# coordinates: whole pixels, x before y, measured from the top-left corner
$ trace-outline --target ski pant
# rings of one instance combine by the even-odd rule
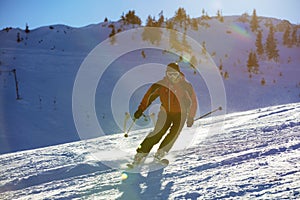
[[[178,113],[168,113],[164,110],[161,110],[158,115],[158,117],[154,130],[147,135],[147,136],[140,145],[137,150],[138,153],[144,153],[148,154],[150,152],[154,145],[158,143],[166,133],[170,127],[169,132],[164,139],[160,145],[158,150],[162,150],[165,152],[169,152],[170,148],[171,149],[179,135],[183,127],[186,120],[186,114]]]

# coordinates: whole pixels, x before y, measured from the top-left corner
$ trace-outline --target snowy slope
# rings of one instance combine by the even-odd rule
[[[197,122],[193,128],[185,128],[175,146],[178,146],[167,157],[171,160],[170,165],[163,169],[149,170],[146,165],[139,173],[127,172],[116,167],[110,167],[111,163],[118,166],[127,162],[134,154],[134,149],[149,130],[140,130],[131,133],[130,137],[124,140],[123,134],[118,134],[102,137],[96,139],[1,155],[0,160],[0,191],[1,199],[157,199],[300,199],[300,103],[294,103],[240,112],[204,119]],[[184,143],[186,138],[194,134],[192,143],[182,150],[178,144]],[[218,132],[214,132],[217,127],[221,127]],[[124,151],[120,154],[120,144]],[[127,178],[122,180],[126,172]]]
[[[76,76],[80,66],[88,54],[94,47],[107,38],[111,31],[110,24],[114,24],[116,30],[120,28],[124,31],[134,27],[130,25],[124,25],[120,22],[107,22],[79,28],[74,28],[63,25],[46,26],[33,30],[27,34],[22,30],[18,29],[2,30],[0,34],[0,72],[16,68],[18,77],[21,100],[16,101],[15,87],[12,73],[0,73],[0,154],[64,143],[79,140],[72,116],[72,91]],[[260,61],[260,73],[249,79],[246,64],[249,52],[253,49],[256,36],[250,30],[249,23],[238,22],[238,16],[225,17],[224,24],[215,19],[205,21],[210,27],[200,26],[198,32],[188,27],[187,34],[201,44],[205,40],[206,47],[216,65],[219,66],[222,59],[223,68],[222,72],[229,72],[229,79],[224,79],[227,101],[227,113],[241,111],[274,105],[299,102],[300,89],[299,76],[299,45],[288,48],[282,45],[283,32],[276,32],[280,57],[279,63],[264,60]],[[98,120],[103,126],[107,135],[120,132],[120,128],[115,123],[109,106],[111,101],[111,92],[114,85],[125,72],[136,66],[148,63],[158,63],[165,64],[178,60],[178,56],[166,54],[150,49],[145,49],[146,57],[142,57],[140,51],[134,51],[122,56],[112,63],[102,81],[107,85],[103,86],[104,90],[97,91],[95,98],[97,102],[96,109]],[[211,108],[211,99],[204,81],[196,79],[189,67],[189,63],[181,62],[183,70],[187,77],[195,87],[199,101],[200,115],[208,112]],[[268,29],[265,25],[266,20],[272,20],[274,26],[282,21],[275,19],[264,19],[260,23],[264,39],[268,36]],[[140,99],[136,98],[132,103],[130,113],[138,106]],[[137,96],[139,97],[146,91],[146,86],[139,90]],[[266,81],[266,85],[262,86],[260,82],[263,77]],[[21,42],[17,42],[17,33],[20,33]],[[183,30],[177,27],[179,31],[184,32]]]

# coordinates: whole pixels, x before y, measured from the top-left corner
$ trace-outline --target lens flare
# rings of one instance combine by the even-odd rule
[[[184,61],[189,61],[193,66],[194,72],[198,72],[199,76],[195,76],[193,80],[203,79],[210,96],[210,106],[213,108],[220,106],[226,108],[226,94],[223,80],[218,68],[211,57],[202,47],[197,41],[185,34],[177,31],[164,28],[149,27],[146,29],[141,27],[121,32],[115,35],[115,40],[113,44],[109,37],[96,46],[87,56],[82,63],[76,75],[73,87],[72,98],[72,112],[76,129],[81,140],[95,138],[106,135],[102,121],[97,114],[96,103],[96,93],[102,92],[98,88],[102,81],[112,77],[107,76],[107,71],[114,68],[113,63],[118,61],[119,58],[132,52],[139,51],[146,49],[152,49],[156,51],[169,52]],[[114,83],[104,90],[103,94],[107,95],[107,100],[104,105],[107,107],[107,112],[111,115],[109,121],[122,130],[124,126],[124,113],[130,111],[131,107],[138,104],[132,100],[138,89],[147,85],[152,84],[162,79],[165,75],[165,63],[163,58],[159,57],[154,61],[142,64],[136,61],[129,61],[127,68],[118,68]],[[129,158],[132,159],[135,147],[138,146],[138,141],[134,142],[128,142],[120,146],[118,142],[113,150],[116,162],[104,159],[106,155],[105,149],[99,149],[99,151],[92,154],[103,163],[111,168],[117,169],[122,168]],[[196,134],[190,134],[184,138],[187,142],[179,142],[174,145],[174,150],[182,150],[188,148],[196,138]],[[150,32],[159,33],[160,43],[153,43],[143,39],[143,34]],[[170,42],[170,35],[176,35],[178,39],[176,44]],[[132,179],[132,172],[139,173],[139,169],[134,170],[130,170],[130,179]],[[175,46],[183,42],[177,42],[184,39],[183,47]],[[128,174],[122,174],[123,180],[127,178]],[[149,168],[152,172],[160,167]],[[206,65],[200,65],[204,61]],[[217,129],[223,129],[220,125]],[[124,140],[123,136],[120,140]],[[126,158],[122,157],[126,154]]]
[[[127,173],[123,172],[121,176],[121,178],[123,181],[127,179],[128,177]]]
[[[243,25],[237,23],[232,25],[231,24],[230,29],[234,35],[238,38],[242,40],[250,40],[251,36],[250,34],[250,30],[249,30]]]

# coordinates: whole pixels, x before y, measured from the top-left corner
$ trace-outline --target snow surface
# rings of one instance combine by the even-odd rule
[[[117,167],[113,168],[108,166],[109,162],[122,166],[132,158],[134,153],[133,148],[145,137],[149,130],[140,130],[132,132],[129,138],[125,139],[122,134],[111,135],[90,140],[1,155],[0,160],[0,191],[1,199],[120,199],[273,199],[300,199],[300,103],[293,103],[218,116],[199,120],[193,128],[185,128],[175,145],[183,142],[188,135],[196,133],[191,145],[184,149],[175,149],[167,156],[171,163],[166,167],[153,170],[146,165],[140,169],[139,173],[123,170]],[[118,142],[122,144],[126,152],[126,156],[116,156],[119,146]],[[223,131],[213,132],[216,126],[221,126]]]
[[[214,116],[198,121],[193,128],[185,128],[169,155],[170,165],[163,169],[151,163],[151,157],[147,161],[148,165],[131,172],[124,170],[124,165],[132,159],[135,149],[151,129],[151,123],[143,126],[143,122],[137,122],[144,128],[130,132],[129,138],[125,139],[113,118],[110,106],[112,91],[118,80],[128,71],[135,67],[148,63],[168,64],[178,59],[178,55],[163,52],[153,49],[145,49],[146,58],[142,58],[141,51],[133,51],[121,56],[111,64],[100,81],[95,96],[97,117],[105,132],[105,136],[81,142],[73,121],[72,108],[72,90],[79,67],[91,50],[107,38],[111,31],[110,24],[123,31],[134,28],[132,25],[124,25],[120,22],[111,22],[95,24],[80,28],[74,28],[63,25],[46,26],[33,30],[27,34],[21,29],[0,30],[0,187],[0,199],[7,199],[300,199],[300,156],[299,152],[300,142],[300,86],[299,71],[300,55],[299,45],[289,48],[283,45],[282,38],[283,32],[276,31],[275,35],[280,55],[279,62],[270,61],[265,58],[260,59],[260,72],[250,78],[246,68],[249,51],[254,50],[256,35],[250,31],[249,23],[243,23],[238,20],[238,16],[224,17],[224,24],[214,18],[205,22],[208,26],[199,26],[199,30],[188,29],[186,33],[200,44],[205,41],[207,50],[217,66],[223,65],[222,73],[229,72],[229,78],[224,80],[227,101],[226,114],[219,112],[220,116]],[[195,88],[199,102],[198,116],[212,110],[210,95],[204,80],[194,75],[187,62],[180,62],[181,69]],[[137,90],[130,102],[129,111],[132,115],[148,86],[147,84]],[[283,20],[260,18],[264,43],[268,33],[267,23],[279,24]],[[15,88],[13,74],[6,72],[13,69],[17,70],[21,100],[16,100]],[[22,41],[18,43],[16,38],[19,32]],[[262,77],[266,80],[266,85],[261,85]],[[179,31],[185,31],[176,26]]]

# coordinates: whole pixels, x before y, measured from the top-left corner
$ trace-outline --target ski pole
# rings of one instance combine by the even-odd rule
[[[129,130],[126,130],[126,126],[127,122],[130,117],[130,115],[127,111],[125,114],[124,125],[124,137],[128,137],[128,134],[131,129],[132,128],[134,124],[137,119],[135,118],[133,118],[133,121],[128,129]],[[149,115],[150,116],[143,114],[142,114],[145,119],[151,118],[153,121],[154,122],[153,118],[151,117],[154,117],[155,114],[153,113]]]
[[[128,137],[128,134],[131,129],[133,126],[136,120],[136,118],[134,118],[133,121],[127,131],[125,129],[125,132],[124,137]]]
[[[123,131],[126,132],[126,126],[128,121],[130,117],[130,114],[127,112],[125,112],[125,116],[124,120]]]
[[[217,111],[222,110],[222,109],[221,105],[220,107],[205,114],[195,119],[194,121],[196,121],[205,117]]]

